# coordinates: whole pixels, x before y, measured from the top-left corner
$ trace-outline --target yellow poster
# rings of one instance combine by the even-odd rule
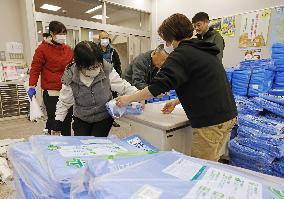
[[[239,43],[239,48],[256,47],[265,46],[267,41],[269,25],[270,19],[271,11],[267,9],[267,10],[258,11],[245,14],[242,15],[241,25]]]
[[[213,28],[220,33],[221,31],[221,26],[222,18],[218,18],[216,19],[211,19],[209,25],[209,26]]]
[[[235,35],[236,25],[235,16],[230,16],[232,17],[226,17],[222,18],[221,31],[221,35],[224,37],[233,37]]]

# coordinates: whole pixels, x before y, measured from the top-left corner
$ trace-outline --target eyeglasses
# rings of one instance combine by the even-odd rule
[[[102,63],[97,63],[88,67],[88,70],[93,70],[98,68],[102,66]]]

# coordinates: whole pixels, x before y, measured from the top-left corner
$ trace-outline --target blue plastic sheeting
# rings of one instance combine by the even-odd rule
[[[271,89],[268,93],[272,95],[280,96],[284,96],[284,88],[280,89]]]
[[[263,108],[253,103],[249,98],[242,96],[234,95],[234,98],[236,103],[237,109],[239,114],[243,114],[258,115],[262,110],[263,112]]]
[[[126,142],[127,142],[127,143],[136,147],[144,151],[159,151],[159,149],[158,149],[152,145],[144,139],[137,135],[132,135],[128,137],[127,137],[121,140]]]
[[[236,159],[241,160],[247,163],[252,164],[253,164],[262,168],[269,167],[275,158],[276,157],[270,156],[271,155],[265,153],[262,151],[256,150],[246,146],[242,145],[239,143],[237,138],[232,140],[229,143],[229,150],[230,158],[232,161]]]
[[[260,69],[256,69],[252,71],[251,79],[249,85],[248,96],[249,96],[253,97],[258,96],[259,93],[264,93],[271,89],[274,76],[274,72],[270,70]]]
[[[240,62],[240,69],[244,70],[253,69],[265,69],[274,70],[275,68],[274,60],[270,59],[262,59],[260,60],[248,60]]]
[[[251,100],[260,106],[264,109],[269,111],[273,113],[282,117],[284,117],[284,106],[278,104],[267,100],[259,97],[256,97]]]
[[[278,161],[276,161],[272,163],[272,166],[271,166],[276,176],[277,175],[279,177],[280,177],[284,178],[284,162]]]
[[[276,103],[284,106],[284,96],[270,95],[272,94],[265,93],[261,93],[263,94],[259,94],[259,97],[263,98],[269,101],[274,102]]]
[[[52,180],[46,171],[42,167],[38,159],[34,155],[30,143],[26,142],[22,142],[11,145],[8,150],[8,157],[11,162],[13,166],[17,197],[22,199],[57,198],[67,198],[63,196],[62,190],[58,187],[60,187],[60,185],[52,181]]]
[[[234,94],[238,95],[245,96],[247,95],[249,83],[251,75],[251,70],[234,70],[232,77],[232,90]]]
[[[280,89],[284,90],[284,72],[276,72],[274,81],[273,86],[273,88]]]
[[[71,186],[71,190],[70,194],[71,198],[81,199],[85,199],[91,198],[89,194],[90,185],[90,181],[92,181],[97,177],[119,171],[134,165],[152,159],[158,155],[158,153],[150,153],[140,152],[142,153],[123,154],[111,157],[112,158],[108,158],[97,160],[90,160],[86,169],[77,174],[77,175],[74,179]]]
[[[117,172],[113,172],[98,178],[92,179],[92,177],[89,178],[88,188],[89,192],[85,192],[85,195],[81,195],[76,190],[72,191],[72,196],[76,196],[81,199],[85,198],[108,199],[146,198],[157,199],[172,199],[191,198],[188,194],[196,184],[203,181],[207,171],[211,173],[213,168],[222,170],[223,171],[240,176],[240,180],[244,177],[262,184],[262,198],[267,199],[273,197],[273,194],[269,190],[268,183],[259,178],[243,174],[245,173],[234,171],[228,167],[220,165],[213,165],[203,160],[192,158],[176,152],[166,152],[164,153],[160,153],[155,157],[149,160],[131,166]],[[198,166],[198,169],[201,168],[193,178],[186,178],[187,174],[192,172]],[[165,170],[169,170],[171,167],[172,174],[165,172]],[[183,170],[182,171],[177,168],[181,166]],[[177,173],[179,172],[184,174],[183,176]],[[173,165],[177,166],[174,169]],[[83,175],[88,177],[88,174]]]
[[[227,78],[230,84],[231,82],[234,69],[233,68],[229,68],[229,69],[224,70],[226,71]]]
[[[80,169],[85,167],[88,160],[98,157],[101,157],[107,155],[114,155],[121,152],[142,152],[142,150],[123,142],[116,138],[103,138],[87,137],[83,137],[75,136],[77,137],[53,136],[32,136],[30,139],[31,144],[36,156],[39,160],[53,181],[60,184],[60,189],[63,190],[64,197],[70,194],[70,190],[71,182],[73,178]]]
[[[110,115],[115,118],[118,118],[124,115],[137,115],[142,113],[142,106],[141,104],[137,102],[133,102],[126,106],[122,107],[118,107],[116,104],[116,99],[112,99],[112,100],[107,103],[106,102],[106,107]]]
[[[259,116],[245,115],[239,114],[238,121],[239,125],[247,126],[255,129],[260,130],[264,133],[272,134],[273,135],[282,134],[284,131],[284,123],[277,122],[277,121],[265,118],[266,117]]]
[[[269,119],[274,120],[281,123],[284,123],[284,118],[277,115],[273,113],[268,112],[264,114],[265,117]]]

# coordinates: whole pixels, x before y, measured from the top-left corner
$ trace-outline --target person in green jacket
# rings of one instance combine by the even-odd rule
[[[225,47],[225,43],[223,38],[220,34],[220,33],[215,30],[211,27],[209,27],[209,17],[207,13],[203,12],[200,12],[196,14],[195,15],[192,19],[192,21],[194,28],[197,33],[196,35],[199,40],[203,40],[207,42],[213,43],[217,46],[220,51],[220,52],[217,56],[222,63],[223,53],[223,51]]]

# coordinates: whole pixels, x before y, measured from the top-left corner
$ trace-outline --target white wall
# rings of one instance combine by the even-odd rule
[[[184,14],[191,19],[195,13],[202,11],[207,12],[211,19],[226,16],[235,15],[246,12],[282,5],[284,5],[284,0],[197,0],[180,0],[176,1],[168,0],[152,0],[152,40],[151,44],[153,49],[157,44],[156,40],[158,36],[157,31],[158,28],[164,19],[175,13],[180,13]],[[237,30],[236,34],[235,38],[225,38],[226,46],[224,53],[223,63],[225,66],[229,66],[236,65],[242,58],[242,53],[238,47],[238,43],[237,38],[239,31]],[[262,49],[264,57],[265,58],[269,56],[268,46]],[[240,26],[240,18],[239,16],[236,24],[237,28]]]
[[[120,5],[126,7],[131,8],[142,11],[151,13],[151,9],[152,5],[151,5],[153,0],[106,0],[106,2],[111,3],[118,5]]]
[[[23,33],[22,29],[21,18],[19,14],[20,12],[20,1],[22,0],[0,0],[0,25],[1,29],[0,38],[0,50],[6,50],[6,45],[5,47],[6,42],[12,41],[24,43]]]

